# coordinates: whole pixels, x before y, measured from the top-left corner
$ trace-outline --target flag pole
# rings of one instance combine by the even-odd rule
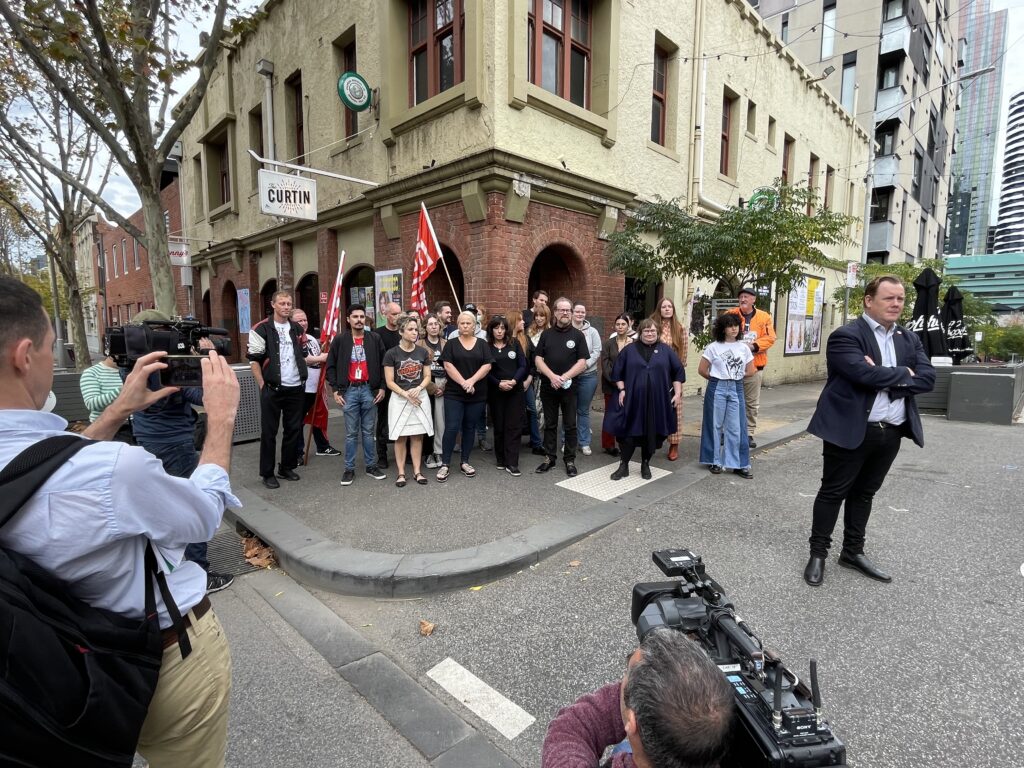
[[[439,256],[451,289],[452,295],[460,314],[462,310],[450,273],[447,267],[443,252],[440,247],[430,218],[424,203],[421,200],[421,208],[427,223],[434,246]]]
[[[320,337],[321,353],[323,353],[324,341],[328,347],[337,333],[331,333],[340,321],[341,289],[346,252],[342,250],[339,259],[338,269],[334,286],[330,295],[332,302],[327,311]],[[305,443],[305,448],[303,456],[303,465],[308,465],[310,445],[313,431],[316,427],[318,421],[317,417],[320,410],[328,411],[329,407],[325,397],[326,370],[321,367],[321,373],[318,383],[313,408],[309,416],[310,431]],[[326,412],[324,418],[326,420]]]

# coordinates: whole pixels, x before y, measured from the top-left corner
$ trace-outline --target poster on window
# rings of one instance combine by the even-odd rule
[[[786,355],[820,354],[825,290],[825,279],[809,276],[805,276],[802,282],[790,292],[788,301],[784,353]]]
[[[401,306],[403,305],[403,276],[402,269],[375,272],[375,298],[374,305],[376,309],[375,327],[382,327],[385,323],[386,307],[389,303],[394,302]]]
[[[246,288],[237,290],[238,333],[249,333],[251,329],[250,298],[250,290]]]

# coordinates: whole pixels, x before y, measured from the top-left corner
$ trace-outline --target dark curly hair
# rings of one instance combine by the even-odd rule
[[[734,313],[725,313],[717,317],[713,325],[712,331],[712,335],[715,341],[720,342],[725,342],[725,332],[727,328],[741,326],[741,321],[739,316]]]

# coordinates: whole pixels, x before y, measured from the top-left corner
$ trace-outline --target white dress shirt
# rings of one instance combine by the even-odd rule
[[[67,584],[72,594],[89,604],[131,617],[141,617],[144,611],[145,577],[144,553],[148,540],[157,545],[158,561],[182,615],[199,603],[206,593],[206,575],[196,563],[182,560],[187,543],[210,540],[219,526],[226,505],[241,506],[231,489],[225,469],[213,464],[201,464],[188,479],[172,477],[165,472],[160,461],[144,449],[117,442],[102,442],[84,448],[64,463],[10,521],[0,529],[0,544],[25,556]],[[0,467],[6,466],[17,454],[39,440],[63,433],[68,423],[58,415],[26,410],[1,410],[0,415]],[[154,585],[161,629],[172,625],[159,592]]]
[[[904,398],[890,398],[888,390],[884,389],[878,392],[875,399],[868,417],[868,422],[883,422],[898,425],[902,424],[906,419],[906,406]],[[897,363],[893,337],[896,332],[896,325],[891,326],[888,330],[865,313],[863,317],[872,329],[882,355],[882,361],[874,361],[875,365],[883,365],[887,367],[897,367]]]

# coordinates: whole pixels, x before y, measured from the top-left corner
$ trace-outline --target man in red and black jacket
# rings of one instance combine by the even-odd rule
[[[260,474],[265,487],[275,489],[280,487],[274,472],[278,428],[283,416],[283,436],[280,461],[277,471],[277,477],[295,482],[301,478],[295,471],[298,459],[295,448],[301,435],[304,400],[304,384],[307,377],[307,368],[299,339],[303,332],[301,327],[290,320],[292,309],[292,295],[285,291],[276,291],[271,300],[272,315],[254,326],[249,333],[247,358],[261,392],[261,415]]]

